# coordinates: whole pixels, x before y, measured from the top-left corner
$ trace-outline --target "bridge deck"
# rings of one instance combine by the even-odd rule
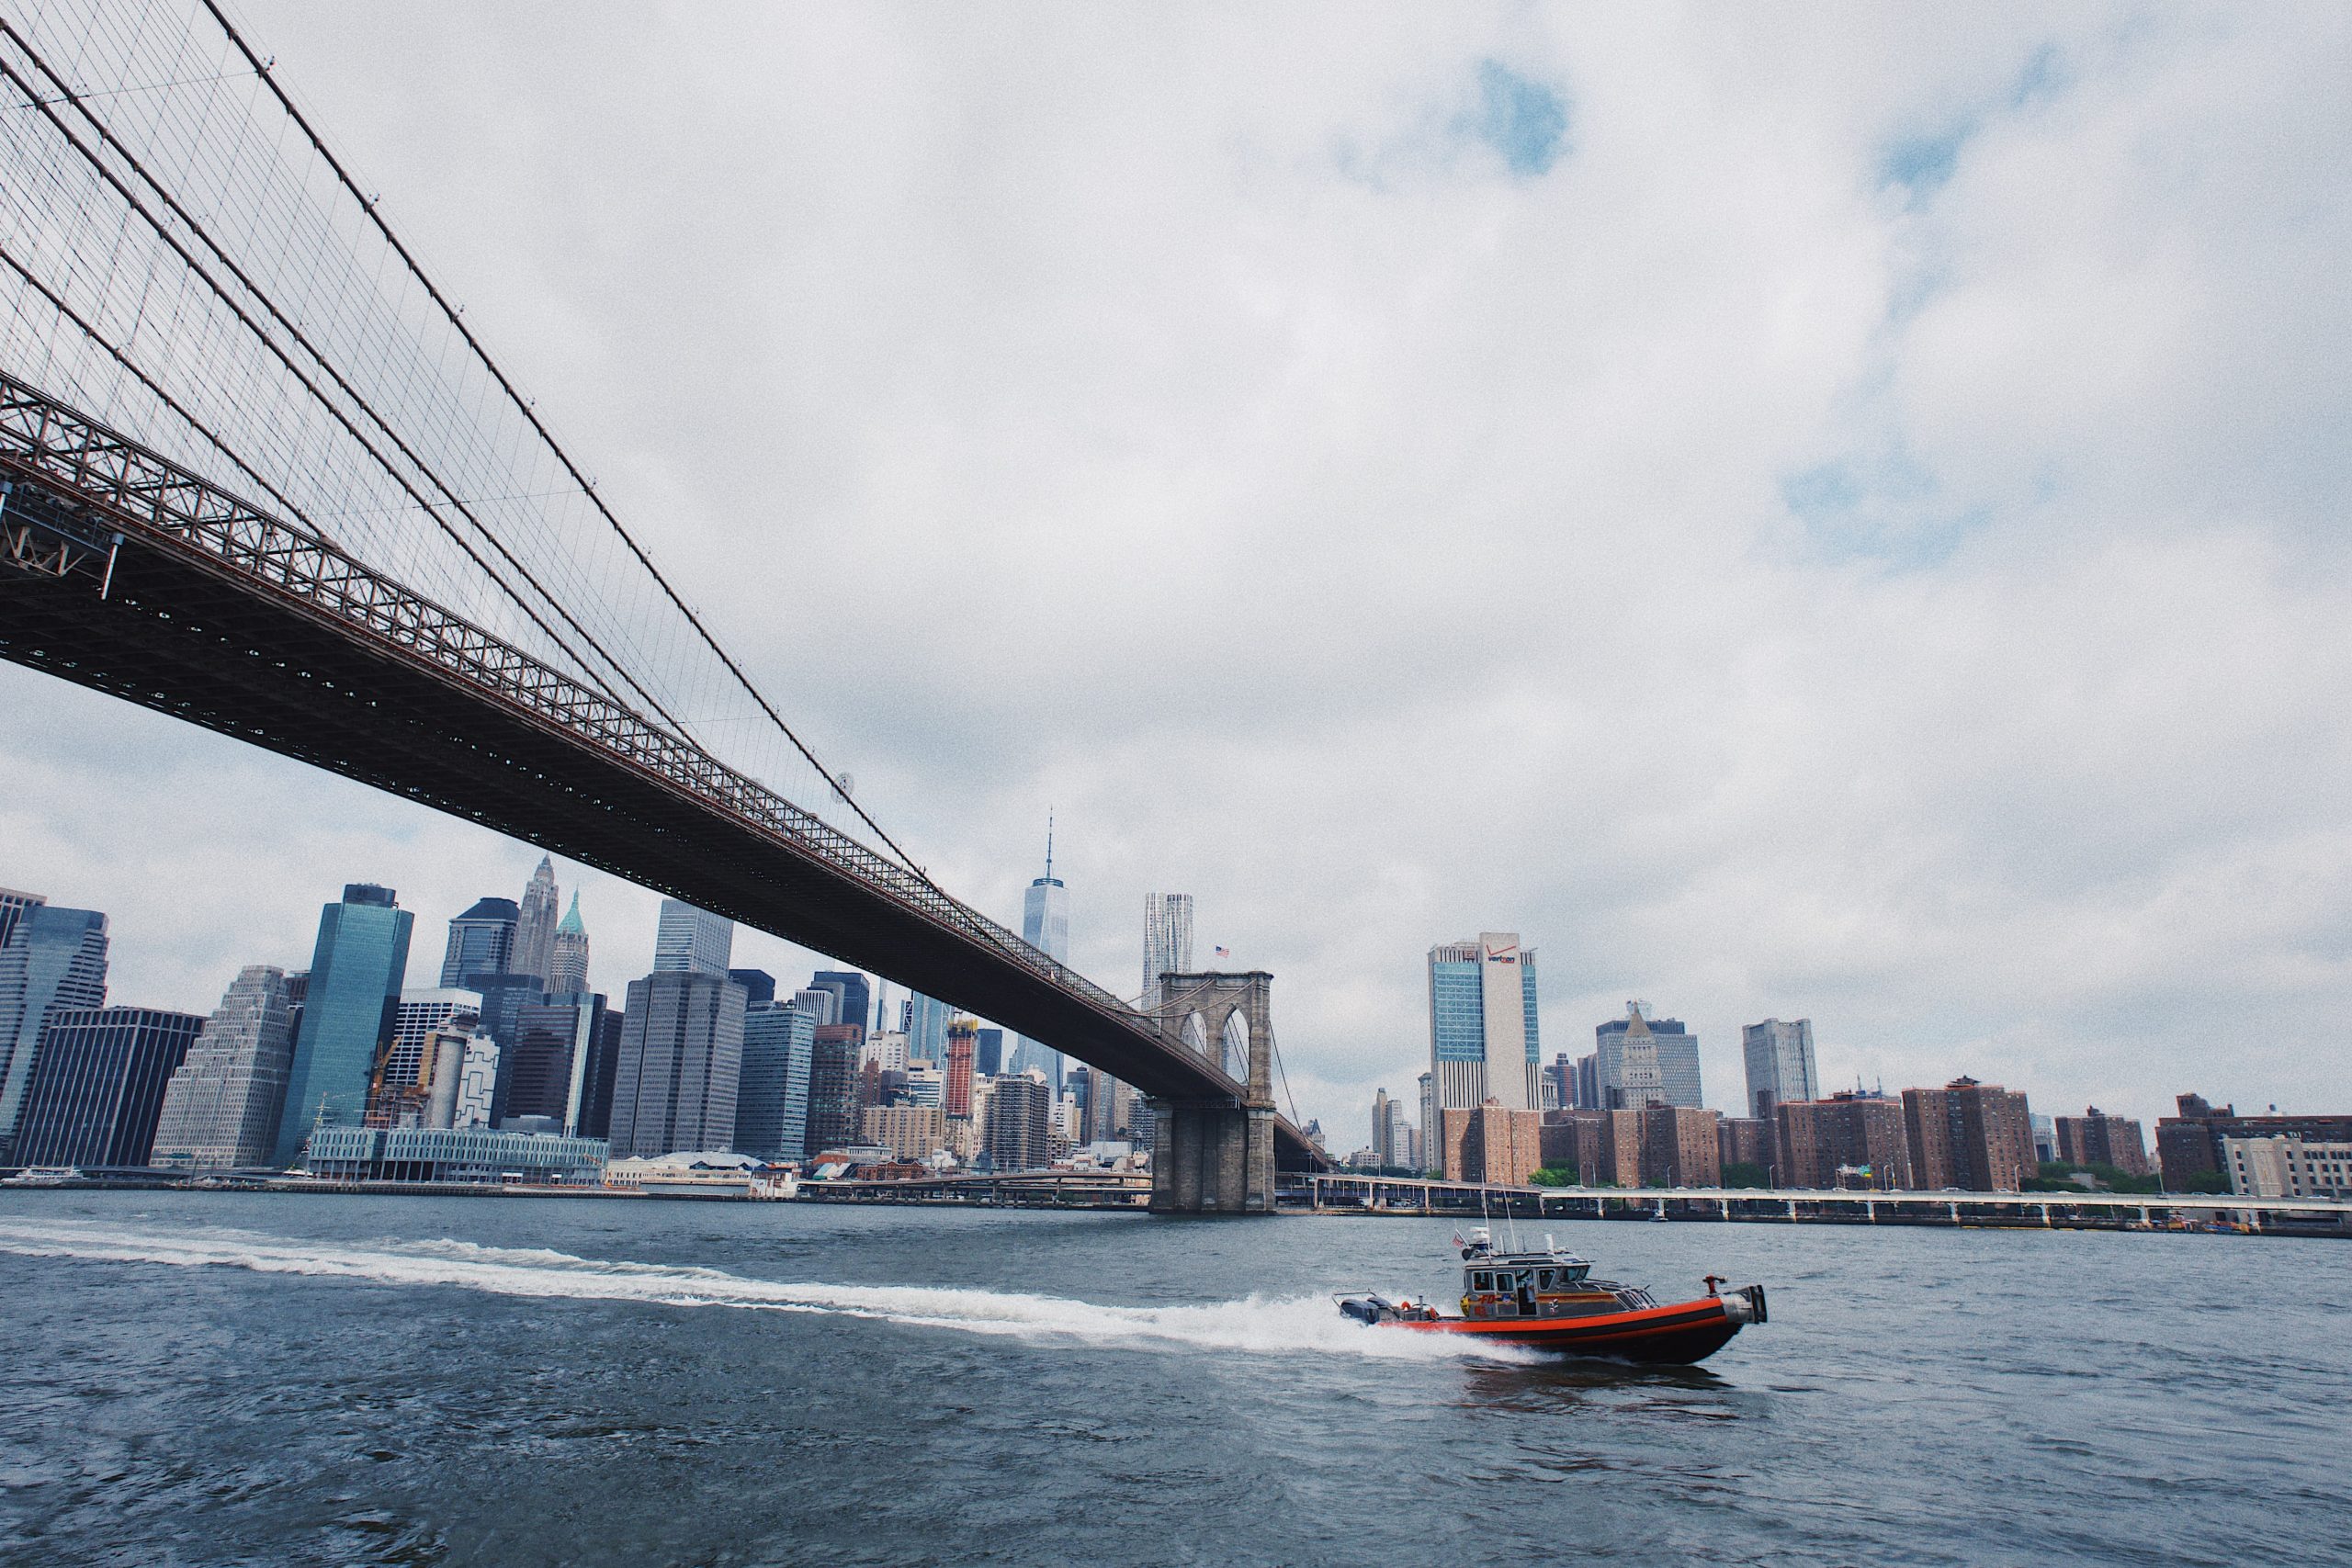
[[[1245,1088],[1150,1020],[930,885],[673,736],[336,549],[0,374],[0,478],[12,483],[0,525],[0,656],[456,814],[854,964],[1042,1041],[1163,1100],[1238,1103]],[[1314,1165],[1321,1156],[1286,1120],[1277,1129],[1285,1165]]]

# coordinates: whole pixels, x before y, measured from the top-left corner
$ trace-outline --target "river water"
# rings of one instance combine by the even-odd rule
[[[1679,1300],[1708,1270],[1769,1286],[1772,1315],[1697,1370],[1505,1359],[1341,1321],[1325,1293],[1361,1285],[1449,1297],[1459,1288],[1445,1220],[1158,1221],[1139,1216],[637,1201],[17,1191],[0,1196],[0,1563],[1540,1563],[1583,1561],[1963,1564],[2346,1562],[2346,1411],[2352,1407],[2351,1254],[2339,1244],[2255,1238],[1576,1222],[1548,1227],[1609,1273]]]

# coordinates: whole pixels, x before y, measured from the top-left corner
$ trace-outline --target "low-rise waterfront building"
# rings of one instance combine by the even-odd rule
[[[2319,1143],[2352,1142],[2352,1114],[2304,1114],[2270,1112],[2240,1117],[2229,1104],[2215,1110],[2204,1097],[2195,1094],[2177,1096],[2177,1115],[2157,1122],[2156,1142],[2163,1183],[2168,1191],[2186,1192],[2195,1190],[2199,1177],[2227,1175],[2223,1141],[2232,1137],[2294,1136]]]
[[[334,1180],[379,1180],[470,1184],[594,1185],[600,1179],[609,1153],[605,1140],[469,1128],[382,1128],[323,1126],[311,1134],[305,1164],[313,1176]]]
[[[2352,1196],[2352,1140],[2332,1142],[2308,1139],[2295,1134],[2226,1137],[2222,1144],[2224,1166],[2230,1179],[2232,1195],[2250,1198],[2290,1199]]]

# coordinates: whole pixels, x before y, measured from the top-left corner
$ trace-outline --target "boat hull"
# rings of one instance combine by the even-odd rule
[[[1482,1341],[1533,1348],[1563,1356],[1614,1359],[1644,1364],[1679,1365],[1700,1362],[1729,1342],[1745,1325],[1722,1298],[1711,1296],[1670,1305],[1586,1316],[1529,1319],[1473,1320],[1456,1317],[1383,1322],[1376,1327],[1461,1336]]]

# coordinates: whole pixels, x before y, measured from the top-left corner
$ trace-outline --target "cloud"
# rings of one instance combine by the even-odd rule
[[[2341,1099],[2352,945],[2346,799],[2346,350],[2347,21],[2335,13],[2199,7],[1778,15],[1498,11],[718,11],[417,9],[336,15],[265,6],[251,29],[662,561],[828,760],[947,886],[1011,919],[1055,806],[1080,966],[1131,990],[1148,889],[1194,892],[1201,940],[1277,973],[1276,1024],[1299,1107],[1356,1142],[1375,1084],[1407,1095],[1426,1057],[1422,958],[1431,942],[1513,927],[1541,953],[1545,1049],[1576,1051],[1637,995],[1701,1031],[1711,1100],[1737,1103],[1741,1022],[1811,1015],[1827,1078],[2004,1078],[2050,1110],[2089,1102],[2153,1117],[2178,1089],[2306,1106]],[[341,880],[385,879],[436,923],[528,873],[531,852],[145,716],[2,670],[5,880],[109,908],[142,998],[208,1007],[238,962],[296,948]],[[650,954],[651,897],[598,885],[588,911],[608,979]],[[173,829],[190,800],[213,814],[199,842]]]

